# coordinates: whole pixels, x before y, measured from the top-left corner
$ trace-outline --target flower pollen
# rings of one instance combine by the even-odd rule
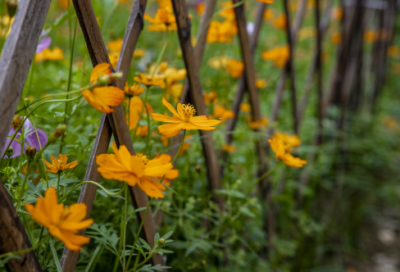
[[[141,159],[144,164],[147,165],[147,164],[149,161],[149,160],[148,156],[145,155],[141,153],[140,153],[135,156],[140,159]]]
[[[195,108],[192,105],[188,104],[183,104],[182,107],[182,111],[184,116],[183,116],[185,121],[189,121],[193,116],[196,112]]]

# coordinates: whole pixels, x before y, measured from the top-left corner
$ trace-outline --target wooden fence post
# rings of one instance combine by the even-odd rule
[[[121,105],[114,109],[114,113],[107,115],[103,114],[102,121],[100,126],[101,130],[96,140],[96,144],[92,154],[86,177],[94,176],[98,181],[100,177],[97,171],[97,167],[95,163],[95,157],[99,154],[107,152],[110,136],[110,128],[114,135],[117,145],[125,145],[131,154],[134,154],[133,144],[129,134],[129,130],[127,126],[124,113]],[[74,0],[73,2],[87,45],[88,49],[93,65],[104,62],[109,62],[107,51],[101,35],[90,0]],[[136,0],[132,8],[129,20],[116,70],[123,72],[123,77],[116,82],[117,87],[123,88],[125,83],[135,47],[140,33],[143,27],[143,20],[144,12],[147,2],[146,0]],[[150,246],[154,246],[155,226],[150,208],[144,221],[143,231],[145,240],[149,243]],[[148,203],[148,196],[136,186],[128,188],[135,208],[142,207],[146,207]],[[78,255],[65,248],[62,261],[63,271],[74,271]],[[96,190],[92,187],[85,187],[80,196],[81,201],[87,200],[93,202],[89,205],[93,205],[94,197]],[[151,259],[154,265],[158,264],[163,265],[161,255],[156,255]],[[144,217],[145,210],[137,213],[139,223]]]
[[[185,1],[183,0],[171,0],[174,10],[177,24],[180,43],[183,56],[188,76],[189,86],[190,84],[189,92],[190,100],[194,105],[199,115],[207,115],[207,113],[202,94],[202,89],[198,71],[199,67],[194,56],[194,51],[191,42],[191,26]],[[209,131],[204,131],[200,130],[200,133],[202,140],[203,151],[208,171],[208,178],[212,191],[222,189],[220,178],[218,163],[211,132]],[[220,212],[222,212],[224,208],[224,202],[222,197],[216,196],[213,192],[213,197],[219,208]]]
[[[20,1],[11,30],[4,46],[0,62],[0,115],[2,119],[0,123],[0,152],[2,153],[15,111],[19,102],[23,89],[38,42],[50,4],[50,0],[36,1],[30,0]],[[27,249],[32,247],[27,235],[9,196],[0,179],[0,255],[11,252]],[[42,271],[34,251],[27,252],[29,253],[21,254],[21,259],[12,259],[7,262],[6,267],[8,271]]]

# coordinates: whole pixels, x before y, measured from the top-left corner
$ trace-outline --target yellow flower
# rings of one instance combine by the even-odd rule
[[[44,161],[44,162],[49,169],[45,171],[53,173],[55,174],[63,171],[69,169],[71,169],[77,166],[78,165],[78,161],[70,162],[72,163],[67,164],[68,159],[67,155],[65,155],[59,154],[57,159],[53,156],[50,157],[52,163],[50,163],[45,160]]]
[[[286,45],[286,46],[279,47],[266,51],[263,52],[261,56],[265,60],[273,61],[274,65],[279,68],[283,68],[285,65],[290,55],[289,46]]]
[[[218,101],[217,94],[215,91],[211,91],[207,93],[203,93],[203,98],[206,105],[207,105],[211,103],[216,103]]]
[[[170,8],[159,8],[156,13],[154,18],[153,18],[146,14],[144,15],[144,19],[150,22],[152,25],[148,26],[148,30],[151,31],[172,31],[177,29],[176,21],[175,17]]]
[[[166,147],[170,146],[169,145],[169,139],[167,137],[163,136],[162,135],[160,139],[162,144]]]
[[[148,132],[148,126],[146,125],[144,126],[138,126],[136,131],[135,135],[138,136],[142,137],[147,136]]]
[[[179,175],[179,170],[175,169],[171,169],[166,175],[165,173],[165,177],[162,183],[167,186],[170,186],[170,180],[172,180],[176,179]],[[162,154],[155,156],[154,159],[160,159],[162,160],[164,164],[171,163],[172,159],[170,155],[166,154]],[[158,177],[157,177],[160,181],[162,178],[162,176]]]
[[[125,95],[129,97],[138,96],[141,94],[142,94],[145,89],[145,88],[137,84],[132,84],[134,85],[130,86],[126,83],[124,89],[124,91]]]
[[[300,139],[295,135],[291,135],[279,133],[275,133],[271,140],[270,138],[268,141],[271,147],[275,154],[277,159],[281,159],[283,162],[289,166],[299,168],[304,166],[307,162],[290,154],[291,148],[294,147],[299,146],[301,143]]]
[[[149,74],[140,73],[140,76],[138,76],[134,77],[134,80],[147,86],[147,87],[152,86],[158,86],[163,87],[164,85],[164,77],[159,75],[155,75]]]
[[[102,87],[96,87],[83,91],[82,94],[86,101],[92,105],[96,109],[104,113],[110,113],[114,111],[111,107],[119,106],[122,102],[124,97],[124,92],[120,89],[116,87],[112,86],[104,86]],[[95,84],[102,76],[111,75],[110,64],[106,63],[101,63],[96,66],[93,70],[90,77],[90,84]]]
[[[113,52],[109,54],[108,54],[110,61],[110,62],[114,69],[115,68],[116,68],[118,61],[119,57],[119,53],[117,52]]]
[[[240,106],[240,111],[245,112],[250,112],[251,110],[251,105],[247,103],[242,103]]]
[[[162,191],[165,191],[165,187],[157,179],[169,173],[173,169],[173,165],[170,163],[166,163],[162,158],[149,160],[147,156],[143,154],[131,155],[126,147],[121,145],[119,149],[113,148],[115,154],[103,154],[96,157],[96,162],[99,166],[98,171],[104,178],[117,180],[125,182],[129,185],[132,186],[138,185],[140,189],[146,193],[149,197],[156,198],[164,198]]]
[[[156,0],[158,3],[159,8],[165,8],[170,10],[174,9],[173,8],[171,0]]]
[[[222,147],[222,151],[231,152],[229,153],[234,153],[236,151],[235,147],[232,146],[228,144],[227,144]]]
[[[62,50],[60,48],[56,47],[52,50],[48,48],[45,49],[41,52],[36,54],[35,57],[35,61],[38,62],[49,60],[60,60],[64,58],[64,54]]]
[[[163,97],[162,103],[173,113],[173,117],[156,113],[152,113],[152,118],[157,121],[166,122],[171,124],[162,125],[158,127],[159,132],[166,137],[172,137],[177,135],[182,130],[215,130],[215,126],[222,122],[218,120],[211,120],[206,117],[208,116],[198,116],[194,117],[195,111],[194,107],[189,104],[184,104],[178,103],[177,112]]]
[[[35,206],[26,202],[25,207],[27,211],[32,217],[36,222],[47,228],[51,235],[59,239],[69,249],[76,252],[82,249],[82,245],[89,243],[90,238],[78,234],[79,231],[85,229],[94,223],[92,219],[85,219],[87,215],[87,206],[83,203],[74,204],[66,208],[65,209],[64,204],[58,204],[58,200],[55,187],[50,187],[46,192],[44,198],[40,197],[38,198]]]
[[[286,28],[287,20],[285,15],[283,14],[282,14],[277,17],[277,18],[272,21],[272,25],[276,28],[278,29],[285,30]]]
[[[214,109],[214,115],[215,117],[223,120],[230,119],[235,117],[235,113],[231,110],[228,110],[226,109],[222,106],[215,106]]]
[[[313,27],[303,27],[305,28],[301,28],[298,34],[300,40],[304,40],[306,39],[315,37],[317,32],[316,33],[316,29]]]

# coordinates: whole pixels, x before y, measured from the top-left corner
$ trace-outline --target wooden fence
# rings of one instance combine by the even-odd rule
[[[293,132],[298,133],[311,92],[312,84],[316,78],[317,105],[318,119],[315,144],[321,144],[323,132],[322,121],[331,102],[340,108],[341,113],[338,122],[338,129],[343,129],[346,112],[355,104],[350,110],[357,110],[366,99],[361,85],[362,77],[359,72],[364,56],[357,53],[362,49],[366,10],[376,13],[381,18],[379,28],[387,30],[391,35],[375,42],[373,59],[374,65],[370,71],[375,75],[374,91],[369,102],[372,111],[381,92],[384,82],[386,62],[386,53],[392,39],[394,25],[396,0],[383,0],[379,9],[370,9],[374,2],[369,0],[341,1],[342,8],[345,14],[342,24],[342,34],[343,40],[338,49],[335,67],[329,83],[323,91],[321,55],[322,51],[322,41],[327,31],[334,0],[315,0],[315,23],[317,31],[315,42],[315,54],[311,64],[304,94],[299,103],[296,82],[296,73],[293,65],[296,42],[306,12],[307,0],[301,0],[295,18],[292,23],[287,0],[276,0],[275,5],[283,5],[288,22],[286,28],[287,43],[290,49],[290,57],[281,72],[280,79],[276,87],[275,99],[273,104],[270,122],[275,122],[278,117],[286,82],[290,83]],[[6,42],[0,62],[0,115],[3,121],[0,125],[0,147],[3,146],[25,83],[49,6],[51,0],[22,0],[19,5],[17,14],[10,34]],[[206,44],[206,36],[209,24],[216,8],[217,0],[207,0],[198,36],[198,41],[194,49],[191,42],[191,25],[185,0],[172,0],[177,25],[180,44],[187,73],[187,82],[181,99],[182,103],[191,102],[195,107],[199,115],[207,115],[199,73]],[[245,10],[248,1],[233,0],[242,59],[245,67],[243,75],[239,82],[233,109],[236,117],[228,121],[226,132],[226,143],[231,144],[245,90],[248,94],[254,122],[261,120],[261,103],[255,83],[255,71],[253,55],[262,29],[264,12],[269,8],[267,4],[259,3],[253,32],[250,37],[246,29],[247,24]],[[131,154],[135,153],[121,104],[112,114],[103,114],[84,180],[90,180],[98,182],[100,178],[95,161],[96,156],[107,152],[112,134],[118,146],[125,145]],[[0,181],[0,254],[30,248],[31,244],[8,194]],[[93,66],[99,63],[110,62],[90,0],[72,0],[82,30]],[[148,0],[135,0],[131,10],[116,70],[123,73],[123,77],[117,80],[116,87],[123,88],[131,65],[133,53],[144,25],[143,19]],[[209,131],[200,131],[204,157],[206,162],[210,192],[221,189],[222,166],[218,166],[218,158],[225,160],[229,154],[221,150],[217,151]],[[265,224],[268,240],[274,236],[276,215],[268,178],[261,181],[258,193],[267,204],[269,208],[265,216]],[[21,259],[12,259],[6,264],[8,271],[42,271],[35,252],[23,253]],[[163,216],[161,212],[154,216],[150,210],[144,220],[142,235],[152,248],[157,225],[162,223]],[[268,170],[267,155],[267,142],[260,140],[255,143],[259,166],[258,177]],[[87,204],[89,216],[92,209],[97,187],[91,184],[86,184],[82,186],[78,201]],[[79,254],[65,248],[61,261],[62,271],[74,271]],[[146,207],[149,199],[138,187],[129,187],[133,208]],[[304,168],[299,184],[306,186],[310,177],[309,168]],[[224,213],[224,199],[220,196],[213,194],[213,199],[217,204],[221,213]],[[164,264],[160,255],[155,255],[150,261],[154,264]],[[139,223],[144,217],[144,211],[137,213]],[[178,143],[182,140],[179,135],[173,139],[173,143]],[[299,192],[297,204],[301,207],[302,197]],[[308,157],[309,165],[313,163],[315,155]],[[178,151],[171,147],[170,154],[174,155]],[[272,135],[272,128],[268,128],[266,135]]]

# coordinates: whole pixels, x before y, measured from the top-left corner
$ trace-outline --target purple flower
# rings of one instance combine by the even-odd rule
[[[42,31],[41,36],[41,40],[40,40],[36,50],[36,53],[41,53],[42,51],[50,46],[51,42],[52,41],[50,37],[44,36],[46,35],[46,31]]]
[[[40,150],[40,147],[43,147],[48,141],[46,133],[40,129],[36,129],[37,135],[34,128],[31,122],[27,119],[24,124],[24,138],[25,142],[23,146],[23,153],[27,146],[32,146],[36,148],[36,150]],[[14,139],[10,145],[13,149],[14,154],[9,158],[14,158],[21,155],[21,144]],[[15,133],[18,126],[18,121],[14,122],[17,118],[22,121],[22,120],[17,117],[13,120],[13,124],[7,135],[12,137]],[[5,152],[12,138],[7,138],[5,145],[3,149],[3,153]],[[22,131],[21,129],[17,134],[15,138],[18,139],[20,138]],[[38,144],[40,140],[40,145]]]

